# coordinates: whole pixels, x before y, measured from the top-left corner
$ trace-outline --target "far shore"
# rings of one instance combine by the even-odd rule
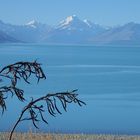
[[[34,133],[30,132],[26,133],[21,133],[17,132],[19,133],[14,133],[13,136],[13,140],[140,140],[140,134],[139,136],[137,135],[132,136],[134,135],[107,135],[99,134],[101,135],[93,134],[88,135],[90,134],[85,135],[87,134],[61,134],[45,133]],[[8,140],[9,136],[10,133],[7,132],[3,133],[5,132],[0,132],[0,140]]]

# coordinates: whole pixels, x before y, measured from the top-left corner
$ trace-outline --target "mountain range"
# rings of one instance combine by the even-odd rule
[[[140,24],[132,22],[128,23],[127,24],[115,27],[108,27],[97,24],[94,23],[88,20],[82,20],[80,19],[75,15],[71,16],[70,16],[65,19],[61,21],[56,25],[55,26],[51,26],[46,24],[43,24],[34,20],[31,21],[23,25],[14,25],[0,21],[0,43],[20,43],[18,42],[25,43],[37,43],[66,44],[140,44]]]

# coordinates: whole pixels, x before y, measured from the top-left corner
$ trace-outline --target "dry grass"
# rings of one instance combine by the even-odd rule
[[[30,132],[28,133],[14,133],[13,138],[13,140],[140,140],[140,136],[125,136],[109,135],[92,135],[76,134],[52,134],[38,133],[34,133]],[[10,133],[0,133],[0,140],[8,140],[9,134]]]

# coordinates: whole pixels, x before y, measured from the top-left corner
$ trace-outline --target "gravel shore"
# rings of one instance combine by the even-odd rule
[[[38,133],[34,133],[28,132],[30,133],[14,133],[13,138],[13,140],[140,140],[140,136],[135,136],[119,135],[93,135],[77,134],[52,134]],[[0,133],[0,140],[8,140],[9,134],[10,133]]]

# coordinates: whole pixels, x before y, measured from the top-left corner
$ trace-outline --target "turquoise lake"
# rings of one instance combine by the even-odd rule
[[[36,60],[41,64],[48,79],[41,81],[38,85],[35,79],[31,79],[31,85],[25,84],[22,80],[18,87],[25,89],[25,96],[31,101],[31,97],[36,98],[44,95],[48,93],[52,93],[76,89],[80,99],[86,102],[87,106],[80,107],[71,103],[68,107],[68,112],[63,112],[63,114],[56,117],[49,116],[46,112],[46,115],[49,125],[39,122],[40,130],[35,131],[66,133],[93,133],[100,134],[98,133],[107,134],[140,134],[140,46],[79,46],[53,45],[37,44],[39,45],[29,44],[0,44],[0,68],[12,63],[19,61],[32,61]],[[7,110],[4,115],[0,116],[0,131],[10,131],[22,109],[24,104],[17,102],[16,96],[12,98],[9,94],[7,101]],[[17,128],[16,131],[29,131],[30,129],[35,130],[30,121],[21,123]]]

